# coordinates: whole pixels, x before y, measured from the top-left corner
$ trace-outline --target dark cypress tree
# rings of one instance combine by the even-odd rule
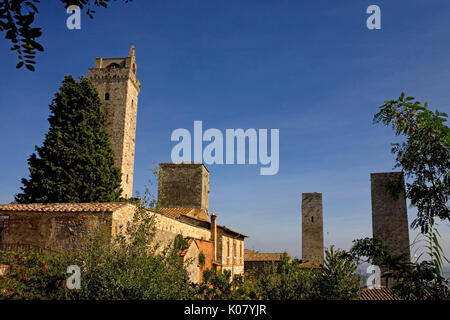
[[[46,136],[42,147],[36,146],[37,156],[34,152],[28,160],[30,175],[29,179],[21,179],[25,187],[21,187],[22,193],[16,195],[16,202],[21,203],[57,203],[68,202],[72,203],[89,202],[103,202],[118,201],[121,193],[120,185],[121,181],[121,174],[119,169],[115,167],[113,153],[110,143],[110,137],[105,127],[106,115],[101,109],[101,101],[93,84],[86,77],[81,77],[79,83],[71,76],[66,76],[60,89],[50,106],[51,114],[49,118],[50,128]]]

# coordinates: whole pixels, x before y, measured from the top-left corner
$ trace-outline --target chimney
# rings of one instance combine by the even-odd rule
[[[217,224],[216,222],[217,216],[215,213],[211,213],[210,215],[211,219],[211,241],[213,241],[214,253],[213,258],[213,262],[216,262],[217,260]]]

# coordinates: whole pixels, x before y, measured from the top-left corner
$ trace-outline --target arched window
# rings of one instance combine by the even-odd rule
[[[105,93],[105,100],[109,100],[110,98],[110,94],[109,93]]]
[[[312,224],[314,221],[314,217],[312,215],[311,220]]]
[[[106,67],[109,68],[120,68],[121,66],[119,64],[115,63],[111,63],[111,64]]]

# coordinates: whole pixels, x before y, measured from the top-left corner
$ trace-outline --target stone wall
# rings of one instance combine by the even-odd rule
[[[188,249],[184,257],[185,265],[189,276],[189,280],[194,283],[199,283],[200,281],[200,269],[198,264],[199,262],[199,252],[200,254],[199,248],[196,242],[192,240],[192,242]]]
[[[219,258],[218,259],[222,266],[222,270],[229,270],[232,272],[232,276],[236,275],[243,274],[244,270],[244,240],[238,238],[234,236],[228,235],[224,232],[218,228],[218,234],[221,235],[218,248],[219,248],[218,253]]]
[[[302,258],[303,262],[310,262],[314,264],[322,265],[324,258],[323,224],[322,199],[322,193],[303,193],[302,196]]]
[[[85,235],[91,230],[100,224],[104,226],[106,230],[112,230],[112,218],[111,213],[52,213],[40,212],[42,213],[33,212],[29,213],[25,212],[2,212],[2,217],[9,216],[8,226],[4,229],[2,242],[8,244],[25,244],[53,250],[55,251],[73,248],[82,242]]]
[[[209,172],[203,164],[191,163],[161,163],[160,166],[159,176],[158,199],[160,207],[165,208],[195,208],[202,209],[208,212],[209,206]]]
[[[386,173],[371,173],[371,180],[372,216],[372,221],[373,237],[379,239],[388,248],[390,253],[394,255],[400,255],[405,254],[410,260],[409,237],[409,233],[407,215],[407,208],[404,184],[404,178],[402,172],[390,172]],[[397,180],[403,186],[396,197],[390,192],[388,187],[390,182]]]
[[[88,78],[92,81],[98,92],[103,105],[103,109],[106,114],[107,120],[106,128],[111,135],[111,143],[115,159],[115,165],[122,171],[122,184],[123,196],[126,198],[132,197],[133,178],[134,166],[135,140],[138,96],[140,89],[140,83],[136,75],[136,64],[134,54],[134,48],[131,49],[129,57],[108,59],[102,58],[96,58],[95,68],[88,70]],[[113,63],[117,67],[110,67]]]

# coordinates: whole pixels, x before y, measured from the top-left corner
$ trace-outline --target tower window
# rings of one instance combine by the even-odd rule
[[[312,224],[314,221],[314,217],[312,215],[311,220]]]
[[[128,185],[128,173],[126,176],[126,182]]]
[[[105,93],[105,100],[109,100],[110,98],[110,94],[109,93]]]

